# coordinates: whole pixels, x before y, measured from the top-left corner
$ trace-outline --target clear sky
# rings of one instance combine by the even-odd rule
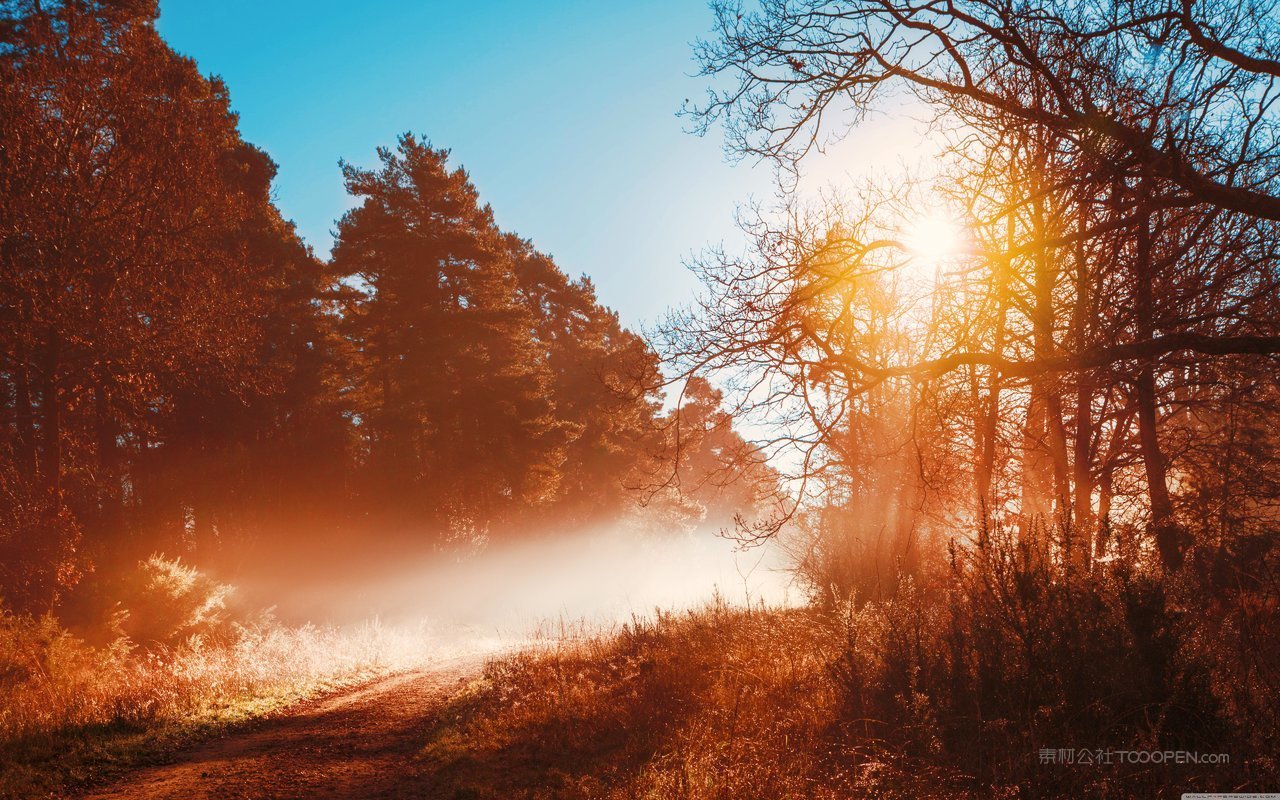
[[[458,3],[367,0],[358,3],[329,0],[162,0],[159,29],[175,49],[196,59],[203,71],[225,79],[245,138],[265,149],[280,166],[275,188],[278,205],[321,256],[328,254],[334,222],[348,206],[337,164],[339,157],[364,166],[375,160],[374,148],[410,129],[453,151],[454,162],[465,166],[502,227],[531,239],[571,275],[588,274],[597,284],[601,298],[631,324],[654,321],[666,307],[686,301],[695,284],[681,263],[690,253],[734,236],[732,217],[737,203],[772,191],[768,169],[725,161],[719,136],[691,136],[675,113],[685,98],[700,98],[705,85],[692,75],[691,42],[710,31],[712,15],[700,0],[645,2],[510,2]]]

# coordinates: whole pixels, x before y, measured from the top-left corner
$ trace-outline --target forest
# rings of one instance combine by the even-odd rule
[[[227,87],[160,37],[156,0],[14,0],[0,5],[0,757],[0,794],[71,797],[113,784],[128,796],[216,796],[179,772],[212,737],[378,680],[419,680],[409,753],[373,783],[272,784],[296,764],[246,773],[251,797],[1128,798],[1277,790],[1280,729],[1280,230],[1280,7],[1270,0],[952,0],[715,0],[693,51],[700,92],[680,112],[691,133],[722,138],[727,155],[773,169],[774,198],[740,207],[741,248],[709,245],[689,263],[701,286],[645,333],[626,327],[586,275],[573,279],[531,240],[503,229],[451,151],[412,131],[378,148],[374,166],[335,165],[351,203],[322,259],[275,205],[273,158],[242,138]],[[323,591],[341,575],[376,576],[407,560],[433,558],[464,574],[505,551],[530,564],[567,559],[601,531],[657,549],[714,533],[742,550],[780,553],[803,601],[666,608],[599,631],[585,623],[428,668],[443,646],[412,631],[299,617],[284,598],[295,585]],[[928,173],[902,168],[811,192],[805,172],[850,135],[908,102],[923,113],[937,154]],[[139,770],[161,765],[166,794],[127,794]],[[572,567],[608,582],[629,565],[584,560]]]
[[[471,546],[549,525],[578,526],[621,518],[641,504],[665,509],[670,520],[732,513],[739,498],[719,495],[713,473],[730,467],[739,443],[718,413],[716,391],[699,383],[685,393],[687,410],[705,430],[680,444],[684,495],[665,492],[674,470],[655,351],[598,302],[589,278],[571,279],[527,240],[499,229],[465,172],[426,140],[408,133],[380,152],[377,170],[343,165],[341,177],[358,206],[337,222],[337,242],[327,263],[311,254],[270,202],[271,157],[239,138],[226,89],[166,46],[149,24],[151,4],[20,4],[9,20],[4,47],[4,328],[3,597],[16,611],[46,611],[155,552],[217,560],[222,554],[339,547],[368,530],[397,547]]]

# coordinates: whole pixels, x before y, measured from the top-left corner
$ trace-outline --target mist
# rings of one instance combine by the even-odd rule
[[[745,548],[709,529],[656,536],[617,526],[493,543],[479,552],[425,554],[334,570],[300,575],[298,570],[242,577],[237,590],[244,600],[269,599],[279,616],[292,622],[351,624],[375,619],[386,625],[422,628],[444,639],[493,636],[519,638],[565,626],[608,627],[640,614],[695,608],[717,598],[734,605],[787,606],[803,599],[780,549],[769,543]]]

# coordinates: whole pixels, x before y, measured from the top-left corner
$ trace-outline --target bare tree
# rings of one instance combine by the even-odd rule
[[[705,330],[677,324],[677,332],[726,341],[714,354],[696,347],[704,366],[748,368],[764,354],[781,370],[788,351],[795,385],[812,386],[811,370],[841,377],[850,396],[862,396],[889,381],[941,391],[959,374],[972,427],[958,447],[972,453],[971,496],[978,520],[1006,509],[1070,538],[1063,550],[1084,566],[1109,540],[1118,474],[1140,464],[1149,529],[1165,569],[1179,568],[1190,538],[1178,521],[1164,427],[1179,413],[1177,371],[1222,357],[1270,356],[1280,351],[1280,330],[1271,307],[1276,276],[1271,241],[1279,215],[1275,69],[1275,14],[1270,4],[1243,12],[1216,5],[1079,3],[922,3],[874,0],[847,3],[765,1],[752,11],[739,4],[716,5],[717,38],[698,47],[705,74],[715,82],[704,105],[688,109],[702,131],[724,121],[732,153],[768,157],[785,169],[863,120],[898,90],[914,94],[952,134],[952,167],[936,189],[962,211],[977,246],[957,279],[933,287],[931,318],[912,329],[910,347],[878,350],[807,333],[804,325],[776,326],[793,314],[801,295],[778,289],[777,246],[796,237],[838,253],[841,269],[827,272],[835,282],[899,268],[884,256],[901,244],[866,234],[867,225],[827,224],[819,234],[792,217],[755,236],[760,263],[703,273],[716,300],[704,305]],[[997,496],[999,444],[1012,445],[1010,426],[1019,431],[1016,503]],[[845,219],[884,218],[885,204],[873,200]],[[829,257],[813,246],[793,263],[817,264]],[[813,280],[794,270],[785,277],[793,291]]]

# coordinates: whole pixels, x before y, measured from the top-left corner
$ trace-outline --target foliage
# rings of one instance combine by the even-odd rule
[[[32,490],[10,470],[0,466],[0,602],[6,601],[18,607],[28,607],[50,598],[56,599],[68,587],[74,585],[81,573],[84,559],[77,552],[81,537],[80,525],[68,510],[53,503],[45,493]]]
[[[124,580],[119,599],[122,615],[119,625],[132,641],[149,645],[172,646],[194,637],[224,637],[229,633],[233,622],[228,613],[227,602],[234,588],[220,583],[177,559],[169,560],[157,554],[138,564],[136,571]]]
[[[16,610],[100,613],[111,586],[151,552],[167,551],[228,572],[275,558],[323,560],[453,546],[480,548],[491,538],[558,526],[585,527],[635,516],[655,498],[653,516],[683,524],[702,516],[732,517],[741,496],[678,497],[664,471],[678,448],[660,408],[658,359],[647,343],[600,303],[588,278],[572,279],[527,240],[500,230],[465,172],[448,162],[448,153],[406,133],[370,170],[343,164],[343,178],[357,206],[339,221],[332,263],[321,264],[271,202],[272,160],[240,137],[226,87],[167,46],[155,30],[156,2],[18,2],[0,5],[0,395],[0,593]]]

